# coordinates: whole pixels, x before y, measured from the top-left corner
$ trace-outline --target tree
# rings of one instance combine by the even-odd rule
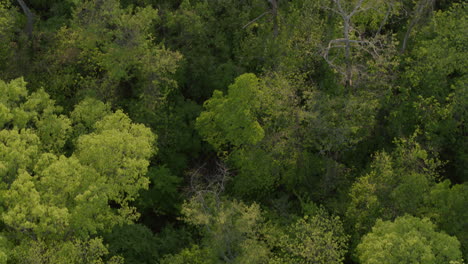
[[[279,247],[278,258],[274,259],[273,263],[342,263],[347,250],[347,236],[344,231],[341,221],[338,216],[331,216],[323,209],[319,209],[315,215],[305,216],[299,219],[287,228],[282,236],[280,236],[275,247]]]
[[[8,1],[2,1],[0,4],[0,78],[4,78],[5,73],[9,71],[7,69],[8,63],[12,56],[14,49],[12,43],[14,39],[14,35],[16,31],[16,26],[19,14],[11,7],[11,3]]]
[[[30,95],[26,89],[26,84],[21,78],[7,83],[0,81],[0,89],[5,96],[0,100],[0,170],[2,199],[1,203],[2,209],[1,220],[4,227],[2,231],[12,244],[11,255],[12,259],[39,259],[41,263],[62,263],[69,258],[71,263],[82,263],[97,260],[107,254],[107,249],[96,235],[100,232],[110,231],[113,226],[125,223],[131,223],[138,218],[138,214],[131,204],[138,195],[139,191],[148,187],[148,180],[145,176],[151,155],[155,152],[155,135],[143,125],[135,124],[121,111],[111,112],[101,102],[101,111],[95,111],[91,108],[86,109],[80,104],[71,115],[73,122],[66,116],[57,114],[60,110],[42,89]],[[83,252],[96,252],[86,260],[81,259]],[[80,132],[88,134],[74,134],[74,126]],[[89,100],[82,103],[89,106]],[[72,139],[73,134],[78,138]]]
[[[157,250],[158,246],[157,241],[152,232],[152,231],[145,226],[140,224],[130,224],[132,225],[115,226],[111,233],[105,234],[105,242],[109,244],[108,249],[111,255],[115,256],[120,255],[125,259],[125,263],[134,264],[144,263],[151,264],[158,263],[158,254]]]
[[[412,15],[411,19],[409,21],[404,38],[403,37],[402,45],[400,51],[402,53],[404,53],[406,49],[412,32],[415,26],[425,17],[430,16],[433,11],[436,0],[420,0],[416,2]]]
[[[457,237],[461,244],[461,249],[465,260],[468,259],[468,237],[467,224],[465,220],[468,216],[468,212],[465,208],[468,201],[468,183],[460,184],[456,184],[452,185],[448,179],[435,185],[430,192],[424,215],[431,218],[440,228],[442,230],[448,233],[449,235]]]
[[[390,53],[392,45],[387,44],[388,40],[382,37],[381,32],[390,15],[398,12],[398,2],[394,1],[388,1],[370,0],[372,1],[358,0],[349,1],[341,0],[332,0],[333,7],[323,7],[341,17],[343,34],[341,38],[330,40],[327,46],[324,50],[323,55],[328,64],[344,76],[344,81],[345,85],[349,90],[353,85],[353,80],[356,79],[356,75],[366,74],[367,71],[357,69],[364,66],[356,64],[356,58],[360,56],[357,51],[357,56],[352,56],[352,48],[365,53],[360,55],[361,57],[370,55],[376,62],[383,53]],[[344,49],[344,68],[329,57],[330,50],[335,48]],[[363,25],[370,25],[370,28],[360,28],[359,23]],[[364,31],[371,31],[372,27],[377,28],[375,33]],[[373,36],[368,39],[363,36],[372,34]]]
[[[230,149],[238,149],[258,142],[264,137],[264,131],[258,122],[257,116],[261,105],[260,101],[262,92],[260,80],[253,74],[245,74],[238,77],[234,83],[229,86],[227,95],[223,97],[223,93],[219,91],[215,91],[211,99],[207,100],[204,104],[206,111],[202,112],[197,119],[196,126],[203,138],[213,146],[216,150],[221,152]]]
[[[360,234],[368,232],[378,218],[385,220],[390,220],[408,213],[417,215],[422,213],[427,195],[435,184],[438,177],[438,170],[442,164],[437,158],[431,158],[430,154],[413,139],[403,139],[396,141],[397,146],[395,150],[390,154],[382,152],[375,154],[371,166],[370,172],[365,175],[358,178],[351,188],[349,195],[351,199],[347,213],[348,217],[354,222],[355,231]]]
[[[221,197],[217,198],[212,194],[193,196],[183,207],[184,221],[201,228],[203,237],[199,245],[184,250],[178,254],[167,258],[173,261],[168,263],[179,263],[183,259],[190,261],[189,255],[198,260],[203,255],[206,263],[342,263],[346,250],[348,237],[345,233],[339,217],[329,215],[324,209],[319,209],[311,215],[300,218],[294,218],[294,221],[276,216],[271,217],[269,222],[265,216],[275,213],[262,211],[257,204],[247,205],[242,202],[227,200]]]
[[[214,263],[222,262],[227,263],[264,263],[268,259],[269,251],[264,242],[260,239],[259,234],[261,228],[262,218],[260,208],[258,204],[247,205],[241,202],[235,201],[218,200],[210,194],[203,197],[198,196],[184,204],[182,211],[185,221],[190,224],[199,226],[202,228],[204,236],[203,244],[205,244],[211,258]]]
[[[34,21],[34,17],[32,13],[29,8],[23,0],[17,0],[18,3],[21,7],[24,13],[27,18],[27,23],[25,27],[25,30],[27,34],[30,39],[32,38],[33,26]]]
[[[466,175],[467,141],[463,139],[466,134],[466,126],[463,125],[468,117],[468,113],[465,106],[468,95],[466,87],[467,79],[467,60],[466,43],[467,13],[466,4],[455,4],[448,10],[435,12],[427,26],[421,28],[414,37],[414,47],[408,51],[402,65],[405,69],[401,75],[401,80],[395,88],[394,96],[389,97],[389,124],[386,128],[393,137],[400,137],[409,136],[418,126],[423,132],[417,140],[424,146],[434,149],[440,153],[441,158],[448,161],[446,171],[452,181],[459,183],[466,180],[462,178]]]
[[[170,48],[180,51],[183,55],[177,75],[177,81],[185,97],[199,102],[205,100],[212,95],[214,90],[224,91],[234,79],[245,71],[240,64],[241,57],[236,55],[238,45],[244,37],[245,33],[242,27],[256,15],[266,9],[267,1],[263,0],[243,1],[228,0],[220,2],[204,1],[193,1],[185,0],[180,2],[177,9],[166,13],[162,16],[161,29],[158,35]]]
[[[42,74],[40,81],[46,82],[48,91],[54,98],[64,103],[74,99],[82,99],[87,95],[91,95],[103,100],[121,104],[123,99],[143,100],[146,107],[152,109],[178,86],[171,76],[175,73],[177,62],[180,58],[180,53],[168,51],[163,45],[154,44],[150,29],[154,20],[158,19],[157,10],[150,7],[140,8],[121,8],[118,0],[103,1],[95,0],[80,2],[73,11],[69,26],[64,26],[58,30],[51,48],[41,55],[41,63],[47,63],[49,71],[47,75]],[[40,68],[44,65],[35,65]]]
[[[305,94],[306,103],[301,114],[301,119],[303,126],[301,130],[304,139],[301,144],[319,153],[327,162],[326,171],[322,182],[323,190],[327,193],[336,188],[337,186],[341,156],[344,152],[352,150],[359,143],[370,137],[375,125],[376,119],[376,112],[379,106],[379,101],[375,98],[374,94],[361,91],[353,95],[344,95],[334,96],[317,90],[313,90]]]
[[[408,215],[397,218],[393,221],[386,221],[378,220],[370,233],[364,236],[357,248],[357,253],[361,262],[365,264],[376,263],[432,263],[436,264],[449,263],[461,263],[460,243],[456,238],[436,231],[436,227],[426,218],[422,219]]]

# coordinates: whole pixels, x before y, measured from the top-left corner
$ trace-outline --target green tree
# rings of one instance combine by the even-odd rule
[[[221,200],[217,197],[209,195],[205,196],[201,195],[193,198],[183,206],[182,211],[185,221],[193,225],[199,226],[202,228],[204,236],[203,243],[208,251],[214,263],[220,262],[229,263],[265,263],[270,253],[265,242],[260,240],[259,233],[261,230],[263,218],[258,204],[247,205],[241,202]]]
[[[159,256],[157,250],[158,246],[157,241],[152,232],[152,231],[143,225],[139,224],[130,224],[132,225],[115,226],[111,233],[105,234],[105,242],[109,243],[108,249],[111,255],[120,255],[125,259],[125,263],[134,264],[144,263],[151,264],[158,263],[157,261]]]
[[[64,26],[59,29],[54,37],[54,41],[46,52],[42,54],[40,63],[47,63],[49,70],[47,75],[41,74],[37,84],[47,83],[48,92],[55,98],[65,105],[71,100],[76,104],[76,99],[81,99],[86,95],[93,95],[102,100],[108,100],[118,102],[123,99],[144,99],[144,105],[152,108],[177,86],[171,75],[175,72],[177,61],[181,58],[178,53],[169,51],[162,45],[154,44],[150,31],[153,21],[158,19],[157,10],[150,7],[121,8],[118,0],[102,1],[81,1],[74,9],[68,26]],[[36,65],[39,69],[43,65]]]
[[[279,236],[275,246],[281,249],[272,263],[342,263],[347,250],[347,241],[348,237],[345,233],[339,217],[335,216],[331,216],[323,209],[319,209],[314,215],[308,216],[307,215],[292,224],[285,230],[283,235]]]
[[[210,257],[208,249],[201,249],[196,244],[190,248],[183,249],[182,251],[177,254],[173,255],[168,255],[163,258],[160,263],[163,264],[211,264],[218,263],[213,261]]]
[[[17,30],[18,26],[17,24],[18,16],[18,12],[11,7],[10,1],[2,1],[0,4],[0,78],[3,79],[6,72],[9,72],[8,64],[11,60],[13,55],[15,42],[14,41],[14,34]]]
[[[235,77],[245,72],[239,62],[242,58],[236,54],[239,44],[246,34],[242,27],[257,14],[263,12],[267,3],[265,0],[242,1],[228,0],[220,2],[215,2],[204,0],[183,0],[175,11],[164,13],[161,23],[162,29],[159,36],[170,48],[180,51],[184,57],[180,64],[180,68],[177,74],[177,80],[183,93],[187,98],[198,101],[205,100],[216,90],[224,91]]]
[[[365,264],[376,263],[441,263],[461,263],[460,243],[456,238],[437,231],[435,225],[426,218],[422,219],[406,215],[398,218],[396,218],[394,222],[378,220],[370,233],[364,236],[357,248],[357,253],[361,262]]]
[[[438,174],[438,170],[442,164],[437,158],[431,158],[430,154],[412,138],[396,141],[397,147],[390,155],[385,152],[381,152],[376,154],[372,163],[370,172],[365,175],[358,178],[351,188],[349,195],[351,199],[347,213],[348,217],[355,223],[355,231],[361,234],[368,232],[378,218],[385,220],[393,219],[406,213],[416,214],[421,213],[425,205],[426,198],[431,189],[435,185]]]
[[[468,213],[465,208],[468,201],[468,183],[451,185],[450,181],[446,180],[437,184],[431,189],[427,205],[427,211],[424,215],[431,218],[439,227],[450,235],[457,237],[461,244],[461,248],[464,255],[464,259],[468,259],[468,235],[466,219],[468,218]]]
[[[29,95],[25,83],[21,78],[7,83],[0,81],[0,89],[5,96],[0,101],[2,116],[0,135],[0,183],[2,212],[1,216],[2,230],[13,246],[10,252],[12,259],[38,259],[40,263],[79,263],[97,261],[108,252],[101,239],[95,236],[100,232],[110,231],[113,226],[125,223],[130,224],[139,217],[132,203],[138,195],[140,190],[148,187],[148,180],[145,176],[150,158],[156,150],[154,146],[156,137],[147,127],[133,123],[122,111],[108,112],[103,104],[97,101],[96,106],[101,105],[101,111],[84,110],[83,106],[89,105],[89,101],[85,101],[72,113],[74,123],[66,116],[57,114],[60,110],[42,89]],[[78,135],[76,140],[72,140],[74,125],[84,134]],[[96,252],[88,256],[84,252]],[[91,125],[91,120],[96,121]]]
[[[258,116],[261,104],[261,95],[262,93],[260,80],[253,74],[244,74],[237,78],[234,84],[230,85],[226,97],[219,91],[215,91],[212,97],[204,103],[205,111],[201,113],[197,120],[196,126],[201,136],[219,152],[225,151],[232,147],[235,149],[254,144],[260,141],[264,135],[264,131],[258,121]]]
[[[401,66],[405,69],[401,75],[401,79],[394,89],[394,96],[389,97],[389,102],[392,107],[389,114],[389,123],[387,129],[393,137],[409,136],[417,126],[424,130],[418,141],[422,144],[438,151],[443,159],[448,161],[446,175],[455,182],[465,181],[467,151],[467,141],[463,139],[467,128],[461,124],[467,121],[466,101],[468,97],[467,88],[467,54],[466,44],[467,12],[466,4],[455,4],[448,10],[435,12],[429,24],[420,29],[414,40],[414,47],[404,59]]]

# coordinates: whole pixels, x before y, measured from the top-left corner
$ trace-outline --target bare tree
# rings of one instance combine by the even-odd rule
[[[387,7],[387,11],[375,36],[371,38],[363,38],[364,34],[358,32],[356,28],[353,27],[352,19],[356,14],[367,11],[371,9],[376,10],[378,9],[378,3],[377,1],[372,4],[368,4],[364,6],[364,0],[359,0],[350,9],[345,6],[344,0],[331,0],[332,7],[324,7],[324,9],[328,10],[338,15],[342,19],[343,25],[343,37],[330,40],[323,51],[323,57],[331,67],[339,71],[344,77],[345,86],[349,88],[353,86],[353,72],[360,68],[358,65],[353,65],[351,48],[354,48],[364,52],[372,56],[374,59],[379,56],[383,46],[382,38],[379,37],[380,33],[388,18],[392,10],[392,6],[390,2],[386,3]],[[333,59],[330,58],[330,51],[337,48],[344,49],[344,66],[341,66],[335,63]],[[357,32],[360,39],[352,39],[353,33]]]
[[[230,179],[230,172],[228,167],[221,161],[216,161],[216,166],[214,170],[210,170],[206,169],[206,163],[200,166],[194,170],[190,173],[190,180],[189,193],[192,197],[200,202],[205,210],[208,211],[209,207],[205,201],[205,197],[208,195],[212,196],[215,200],[217,209],[221,202],[220,198],[225,189],[227,183]]]

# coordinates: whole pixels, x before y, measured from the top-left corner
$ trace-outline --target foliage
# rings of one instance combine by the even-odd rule
[[[347,236],[345,233],[339,217],[329,216],[323,209],[319,209],[315,215],[310,216],[306,215],[288,227],[284,235],[279,238],[278,245],[281,250],[280,257],[282,263],[342,263],[346,252]]]
[[[165,215],[163,214],[175,213],[178,211],[180,202],[180,196],[178,190],[181,180],[179,177],[172,175],[169,169],[165,167],[156,168],[151,166],[148,171],[147,176],[151,182],[148,189],[141,192],[138,202],[140,206],[138,206],[141,211],[150,210],[157,214]]]
[[[467,214],[468,193],[467,86],[467,4],[460,0],[222,0],[0,0],[0,263],[344,263],[460,263],[468,259]]]
[[[50,73],[48,82],[48,91],[62,101],[73,99],[77,96],[81,99],[85,95],[94,95],[103,100],[114,100],[128,97],[138,99],[144,97],[146,106],[153,107],[157,100],[163,100],[176,86],[170,75],[175,72],[177,61],[181,58],[178,53],[168,51],[165,47],[153,44],[152,38],[149,30],[152,23],[157,17],[157,11],[151,7],[122,9],[117,0],[105,1],[97,1],[84,1],[75,8],[69,25],[60,29],[55,37],[55,46],[44,55],[44,60],[50,64]],[[138,88],[128,88],[128,82],[139,82]]]
[[[111,255],[120,255],[125,259],[125,263],[157,263],[156,261],[158,257],[156,249],[157,249],[157,241],[151,231],[145,226],[138,224],[133,224],[131,225],[115,226],[111,233],[105,235],[105,240],[109,245],[108,249]]]
[[[261,91],[260,86],[260,81],[254,74],[244,74],[237,78],[234,84],[230,85],[226,97],[219,91],[215,91],[212,98],[208,100],[204,103],[205,111],[201,113],[197,120],[196,126],[203,138],[212,145],[216,150],[221,151],[229,149],[232,145],[233,148],[240,148],[245,145],[255,144],[263,138],[264,132],[257,120],[256,116],[260,106]]]
[[[466,71],[467,67],[467,54],[466,42],[464,38],[467,25],[467,11],[466,4],[455,4],[449,10],[436,12],[430,24],[423,28],[417,36],[417,45],[406,58],[402,65],[405,69],[400,83],[397,87],[399,95],[390,99],[397,106],[390,113],[390,123],[389,127],[392,134],[398,137],[409,134],[417,127],[421,128],[424,132],[421,143],[438,150],[443,158],[449,161],[448,168],[451,172],[450,178],[458,182],[465,181],[460,177],[465,177],[467,169],[465,160],[467,156],[466,149],[467,141],[463,139],[467,132],[464,124],[467,119],[466,107],[467,87]]]
[[[370,233],[364,236],[361,243],[358,245],[357,250],[361,263],[436,263],[449,263],[451,261],[461,261],[461,253],[459,249],[460,244],[457,239],[446,234],[435,231],[435,226],[427,218],[422,219],[406,215],[402,217],[396,218],[394,222],[378,220]]]
[[[96,120],[92,127],[92,131],[83,131],[84,126],[78,126],[79,131],[88,133],[79,135],[69,156],[64,156],[64,146],[71,136],[73,128],[71,120],[66,116],[57,114],[60,110],[42,89],[30,95],[26,89],[26,84],[21,78],[7,83],[0,81],[1,93],[6,95],[1,102],[3,114],[1,135],[0,162],[2,185],[2,223],[8,227],[6,235],[19,245],[12,250],[13,259],[42,258],[41,263],[57,257],[52,263],[61,263],[68,258],[73,262],[80,263],[98,259],[107,254],[107,250],[99,238],[92,238],[99,231],[110,230],[115,224],[130,223],[138,217],[134,207],[129,204],[137,197],[140,189],[147,188],[149,180],[144,177],[149,164],[148,160],[155,150],[154,145],[155,137],[149,129],[142,125],[133,123],[122,111],[107,113],[100,119],[81,110],[88,102],[79,105],[73,115],[75,122]],[[89,260],[82,260],[83,251],[96,252],[89,256]]]
[[[406,213],[418,213],[425,204],[425,199],[433,186],[438,175],[438,169],[441,165],[440,161],[434,158],[431,158],[429,153],[425,150],[411,138],[396,141],[397,146],[393,153],[389,154],[385,152],[377,153],[371,165],[371,169],[369,173],[357,179],[351,188],[350,193],[351,200],[347,211],[348,217],[354,221],[356,231],[362,234],[368,232],[378,218],[385,220],[393,219]]]
[[[269,254],[268,250],[265,243],[258,239],[258,233],[260,233],[262,218],[259,205],[255,204],[248,206],[241,202],[233,201],[217,201],[216,197],[207,196],[201,199],[193,199],[183,206],[182,212],[186,221],[191,224],[201,226],[204,230],[206,237],[205,243],[213,260],[238,263],[245,263],[246,260],[252,263],[264,263]]]
[[[14,41],[14,34],[17,32],[18,14],[15,9],[11,7],[10,1],[2,1],[0,4],[0,78],[4,78],[4,72],[6,72],[8,68],[8,63],[12,58],[14,51],[14,45],[17,45]]]
[[[464,255],[464,259],[467,259],[468,255],[468,234],[466,226],[468,224],[463,219],[468,218],[468,213],[465,209],[468,199],[468,187],[466,183],[462,184],[457,184],[452,186],[448,180],[437,184],[432,189],[429,196],[428,208],[427,216],[431,217],[440,228],[452,236],[456,236],[460,242],[462,251]]]

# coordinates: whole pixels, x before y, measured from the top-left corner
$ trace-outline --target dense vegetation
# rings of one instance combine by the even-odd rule
[[[259,263],[459,263],[468,259],[468,14],[465,1],[445,0],[68,0],[0,0],[0,263],[159,263],[164,264]]]

